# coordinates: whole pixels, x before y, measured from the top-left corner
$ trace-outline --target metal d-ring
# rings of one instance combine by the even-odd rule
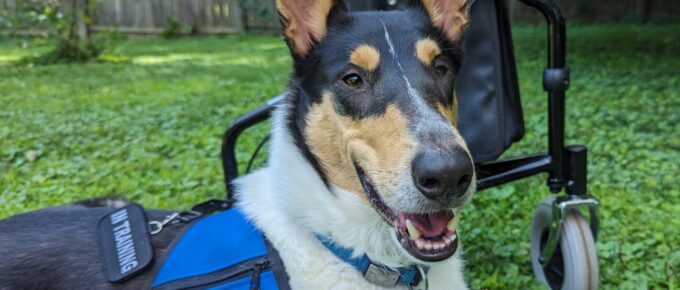
[[[600,203],[596,198],[590,195],[568,195],[566,196],[557,197],[552,204],[552,220],[549,229],[549,233],[546,245],[541,254],[539,261],[544,267],[547,266],[556,249],[563,220],[570,210],[586,207],[590,210],[590,225],[595,228],[591,229],[594,235],[597,231],[597,227],[598,223],[597,219],[596,210]]]

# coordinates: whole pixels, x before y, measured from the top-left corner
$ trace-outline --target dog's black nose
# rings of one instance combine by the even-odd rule
[[[470,185],[473,174],[473,166],[470,156],[462,149],[456,149],[446,152],[440,152],[433,150],[426,150],[418,153],[412,162],[412,174],[415,185],[421,193],[430,199],[436,199],[442,201],[447,201],[451,198],[458,198],[464,195]]]

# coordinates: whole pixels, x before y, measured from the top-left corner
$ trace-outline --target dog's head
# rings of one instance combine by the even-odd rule
[[[402,11],[348,13],[340,0],[276,0],[284,32],[284,37],[294,58],[294,73],[291,85],[292,97],[288,126],[298,146],[328,186],[336,192],[357,195],[388,223],[397,244],[417,260],[436,261],[446,259],[455,253],[457,246],[456,228],[459,221],[455,211],[467,201],[475,189],[475,175],[471,158],[465,142],[456,128],[456,99],[454,93],[454,81],[462,60],[461,36],[468,20],[467,0],[423,0]]]

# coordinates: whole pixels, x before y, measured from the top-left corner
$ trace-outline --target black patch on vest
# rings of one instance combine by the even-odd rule
[[[147,220],[145,213],[142,207],[136,204],[130,204],[111,213],[101,218],[98,227],[101,253],[104,261],[106,277],[109,282],[116,283],[122,282],[133,277],[150,266],[153,259],[153,252],[148,231]]]

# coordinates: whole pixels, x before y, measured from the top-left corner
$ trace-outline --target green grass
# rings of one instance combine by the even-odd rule
[[[124,42],[104,56],[109,62],[35,67],[13,64],[19,58],[48,50],[45,43],[29,41],[24,49],[21,40],[11,39],[0,43],[0,218],[46,206],[62,204],[93,196],[121,195],[149,207],[182,209],[211,197],[224,197],[219,152],[222,132],[231,121],[283,90],[291,66],[285,44],[277,37],[233,36],[229,37],[168,40],[145,39]],[[677,36],[679,25],[657,26],[607,25],[569,27],[569,47],[572,82],[567,101],[567,143],[589,145],[589,191],[601,199],[601,232],[597,243],[603,289],[678,289],[680,273],[680,167],[680,40]],[[468,262],[466,275],[473,289],[521,289],[541,287],[532,277],[529,261],[529,230],[533,207],[548,194],[543,174],[478,194],[464,216],[462,236]],[[540,83],[545,57],[545,27],[521,26],[514,33],[527,133],[505,156],[545,151],[546,139],[546,98]],[[244,161],[266,130],[265,126],[241,139],[238,156]]]

